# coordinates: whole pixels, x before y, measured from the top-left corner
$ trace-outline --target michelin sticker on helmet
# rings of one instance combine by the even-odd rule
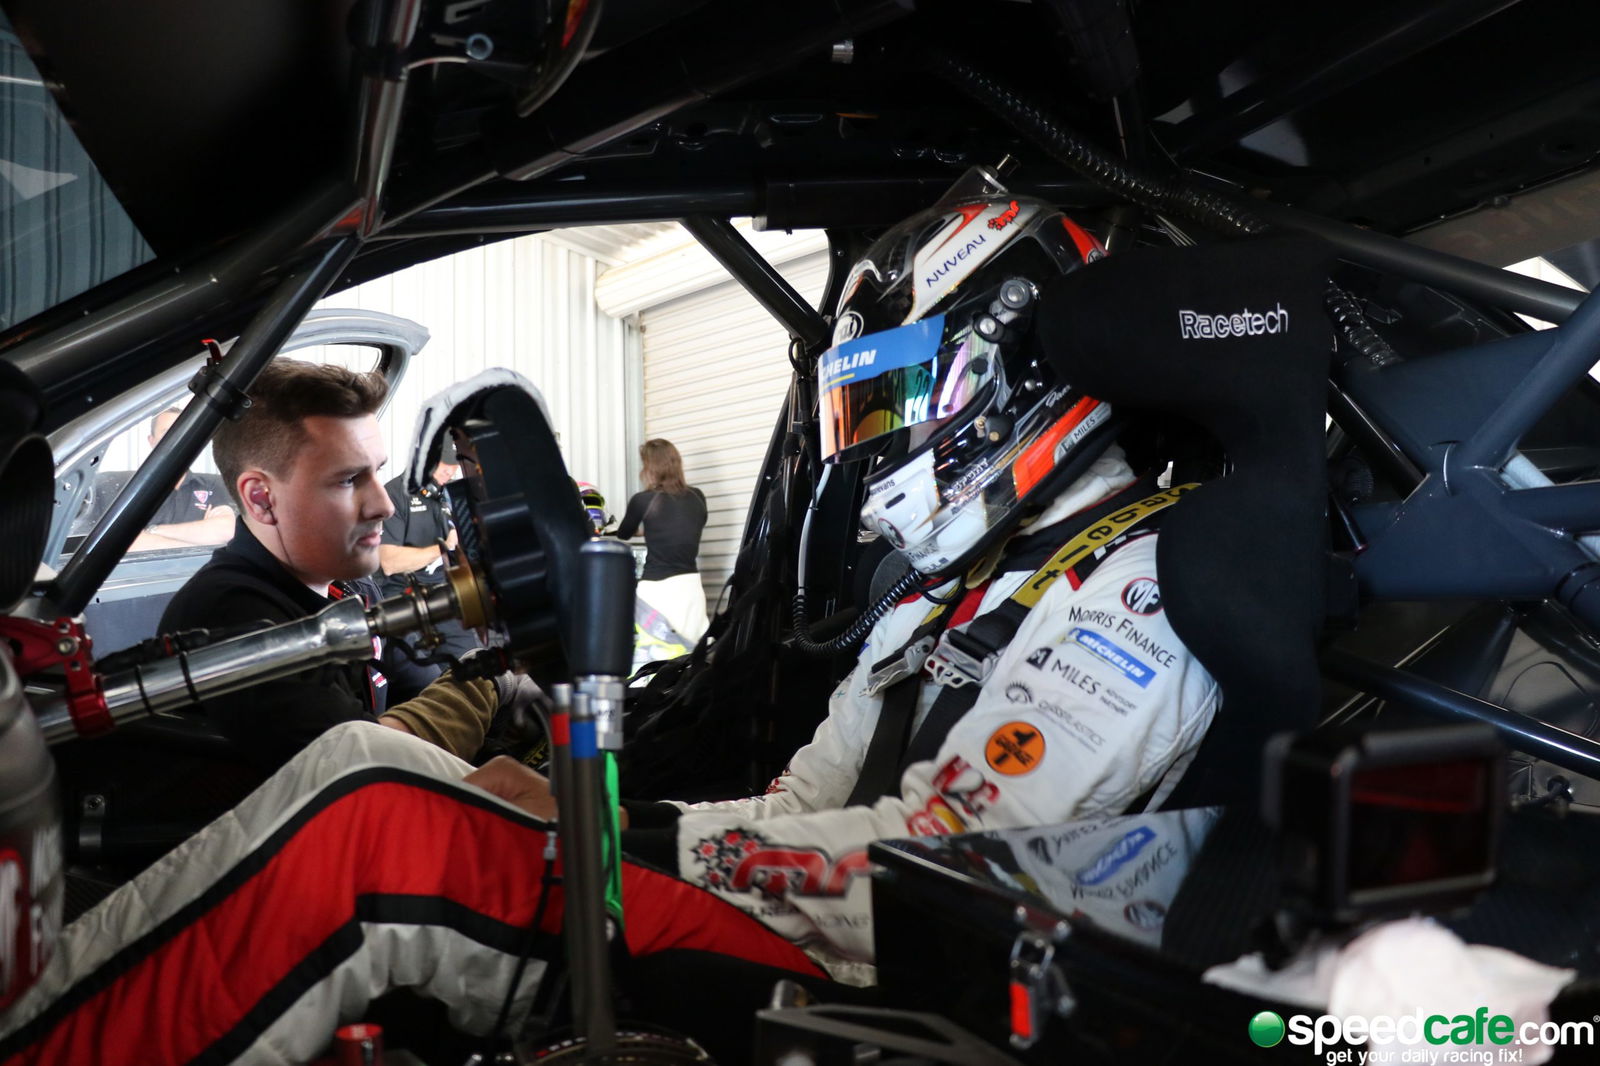
[[[1038,206],[1032,203],[1008,202],[957,207],[933,238],[916,252],[913,262],[913,303],[907,317],[908,322],[937,303],[976,271],[1030,221]],[[990,228],[989,224],[1015,210],[1015,214],[1000,228]]]
[[[824,353],[818,363],[819,391],[826,392],[853,381],[868,380],[893,370],[930,362],[936,357],[943,332],[945,315],[941,314],[911,324],[873,333],[837,344]]]
[[[1068,633],[1068,639],[1071,644],[1106,662],[1140,687],[1145,688],[1155,676],[1155,670],[1132,655],[1110,640],[1080,627],[1075,627]]]

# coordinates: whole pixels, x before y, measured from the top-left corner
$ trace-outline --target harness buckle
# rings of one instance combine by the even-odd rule
[[[928,635],[907,645],[898,656],[879,663],[868,676],[866,690],[867,695],[874,695],[896,682],[915,675],[923,668],[924,661],[934,648],[936,637]]]
[[[960,688],[970,684],[982,684],[992,672],[998,657],[998,652],[991,651],[962,631],[954,630],[946,633],[944,639],[928,656],[924,668],[936,683],[950,688]]]

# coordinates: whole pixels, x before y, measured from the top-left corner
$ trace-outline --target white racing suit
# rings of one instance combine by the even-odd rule
[[[277,1066],[308,1062],[324,1051],[338,1023],[362,1019],[373,996],[407,986],[449,1005],[452,1023],[470,1034],[492,1029],[519,955],[533,953],[510,1017],[522,1018],[550,958],[562,951],[560,887],[551,888],[542,911],[547,826],[461,779],[472,767],[427,742],[373,723],[351,722],[324,733],[242,802],[65,928],[36,983],[0,1013],[0,1064],[7,1066],[164,1066],[241,1063]],[[822,978],[803,953],[736,909],[662,872],[625,862],[622,881],[627,951],[633,957],[679,951],[730,957],[803,978]]]
[[[1199,744],[1218,702],[1216,683],[1182,646],[1161,610],[1155,563],[1156,535],[1133,539],[1101,559],[1079,588],[1071,579],[1055,580],[1000,654],[975,703],[947,734],[934,759],[908,766],[898,792],[867,806],[845,807],[877,723],[882,696],[869,680],[873,665],[906,643],[930,606],[920,598],[901,604],[876,624],[853,672],[832,694],[828,717],[762,797],[686,806],[677,828],[680,876],[726,899],[807,950],[839,980],[861,980],[873,947],[865,848],[871,840],[1057,823],[1099,812],[1119,813],[1152,789]],[[1026,530],[1030,537],[1134,483],[1132,473],[1115,451],[1099,461]],[[980,599],[976,615],[996,609],[1034,570],[1006,570],[1003,558],[998,573],[971,595]],[[926,715],[941,687],[924,678],[916,720]]]
[[[516,997],[518,1017],[559,945],[563,900],[550,883],[560,864],[547,862],[548,827],[460,779],[471,767],[427,743],[372,723],[346,723],[321,736],[239,805],[67,927],[37,983],[0,1014],[0,1064],[155,1066],[183,1063],[296,1063],[321,1053],[338,1022],[360,1019],[373,995],[406,985],[447,1002],[454,1024],[472,1033],[492,1027],[519,953],[535,955]],[[873,839],[1049,824],[1100,811],[1118,812],[1151,790],[1198,743],[1216,705],[1216,686],[1178,643],[1161,612],[1152,535],[1106,553],[1085,580],[1058,579],[1023,621],[970,708],[942,740],[936,758],[908,766],[896,795],[841,810],[859,775],[881,702],[869,665],[896,653],[927,610],[920,602],[898,607],[875,627],[857,668],[833,695],[827,720],[764,797],[689,807],[675,825],[680,878],[625,860],[622,872],[626,956],[672,967],[715,956],[805,980],[861,978],[873,944],[864,848]],[[1103,459],[1030,528],[1030,534],[1102,500],[1133,481],[1121,460]],[[953,626],[993,609],[1030,575],[1002,564],[953,614]],[[941,686],[924,680],[919,699],[925,713]]]

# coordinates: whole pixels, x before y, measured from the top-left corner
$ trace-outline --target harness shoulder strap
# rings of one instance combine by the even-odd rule
[[[879,724],[869,745],[869,756],[848,803],[868,803],[895,790],[906,766],[934,758],[956,722],[973,706],[996,656],[1008,645],[1026,617],[1052,583],[1064,575],[1079,584],[1111,553],[1135,539],[1155,533],[1161,513],[1194,486],[1185,484],[1162,493],[1146,482],[1133,485],[1070,520],[1066,529],[1054,528],[1048,540],[1018,544],[1023,549],[1010,560],[1026,566],[1042,554],[1044,562],[1002,605],[972,621],[965,629],[952,631],[943,638],[967,663],[976,664],[981,676],[967,678],[966,682],[945,685],[914,736],[894,744],[896,757],[888,768],[881,764],[892,741],[884,732],[902,737],[907,723],[890,720],[890,706],[913,717],[921,682],[920,676],[910,676],[885,690]],[[880,762],[869,761],[876,748]]]
[[[867,750],[858,779],[845,806],[869,804],[894,790],[898,782],[901,751],[905,751],[910,737],[921,685],[914,676],[891,686],[884,691],[880,706],[879,718]]]

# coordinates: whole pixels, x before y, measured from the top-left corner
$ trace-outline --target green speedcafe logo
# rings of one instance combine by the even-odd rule
[[[1248,1032],[1251,1039],[1256,1045],[1265,1048],[1274,1046],[1282,1041],[1286,1033],[1286,1026],[1282,1017],[1273,1011],[1262,1011],[1253,1016],[1248,1023]]]

